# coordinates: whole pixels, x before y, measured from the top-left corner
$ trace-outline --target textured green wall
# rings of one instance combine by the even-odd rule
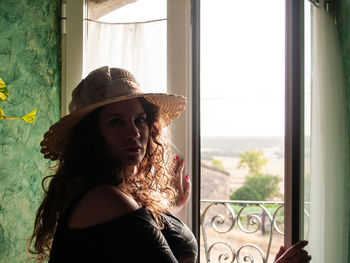
[[[0,120],[0,263],[25,262],[27,255],[25,251],[26,240],[32,231],[35,212],[42,197],[41,182],[43,176],[48,174],[48,162],[44,160],[40,152],[39,144],[46,129],[59,118],[60,96],[60,0],[0,0],[0,76],[7,84],[10,96],[7,100],[0,103],[0,107],[4,110],[7,115],[16,115],[21,116],[38,106],[37,120],[33,125],[20,120]]]
[[[336,15],[337,27],[343,53],[344,63],[344,69],[346,81],[347,91],[346,89],[347,99],[347,105],[348,113],[350,113],[350,0],[341,0],[336,2]]]
[[[344,68],[345,77],[346,81],[346,90],[345,95],[346,93],[347,107],[347,116],[350,117],[350,0],[340,0],[336,2],[336,12],[335,12],[339,37],[343,54]],[[348,247],[349,245],[348,254],[348,263],[350,263],[350,231],[349,234]],[[348,130],[350,136],[350,124],[348,120]],[[347,197],[348,201],[350,202],[350,196]],[[350,185],[346,185],[347,189]],[[347,191],[345,192],[349,193],[349,189]],[[350,224],[349,227],[350,230]],[[349,216],[350,218],[350,213]]]

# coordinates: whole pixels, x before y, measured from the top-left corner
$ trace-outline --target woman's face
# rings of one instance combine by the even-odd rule
[[[139,100],[137,99],[129,99],[131,100],[122,101],[107,105],[101,108],[100,114],[98,120],[98,128],[107,145],[107,153],[114,159],[120,161],[127,166],[135,166],[139,164],[145,156],[149,134],[149,128],[147,122],[147,116]]]

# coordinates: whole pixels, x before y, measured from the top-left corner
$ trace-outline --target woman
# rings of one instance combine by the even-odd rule
[[[197,257],[197,246],[195,238],[187,226],[171,214],[168,210],[181,208],[189,199],[191,184],[188,175],[184,176],[184,159],[171,156],[168,143],[162,130],[183,111],[186,102],[184,97],[167,94],[146,94],[141,92],[133,75],[124,69],[102,67],[90,73],[74,90],[69,114],[51,127],[41,143],[44,156],[53,160],[59,160],[59,165],[50,182],[43,201],[37,212],[34,230],[31,240],[33,247],[31,251],[40,261],[49,257],[49,262],[195,262]],[[292,253],[296,255],[308,253],[296,246],[285,252],[281,249],[278,262],[308,262],[304,261],[282,261]]]

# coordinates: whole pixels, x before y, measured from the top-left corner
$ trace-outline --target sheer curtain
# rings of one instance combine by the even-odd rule
[[[310,198],[310,210],[309,233],[304,237],[310,241],[309,249],[314,262],[320,263],[339,262],[347,262],[348,236],[348,222],[349,206],[346,195],[350,194],[346,190],[349,179],[349,171],[348,167],[349,159],[348,148],[347,119],[345,103],[345,83],[343,62],[340,45],[334,22],[331,15],[326,12],[321,4],[320,8],[312,8],[312,38],[311,42],[312,58],[311,66],[312,70],[311,85],[311,158],[310,189],[308,194]]]
[[[87,36],[84,66],[84,76],[94,69],[106,65],[113,67],[121,67],[127,69],[133,73],[145,92],[162,92],[166,91],[166,81],[167,66],[166,56],[167,48],[166,41],[167,33],[166,35],[167,24],[165,19],[145,22],[129,23],[107,23],[87,20]]]

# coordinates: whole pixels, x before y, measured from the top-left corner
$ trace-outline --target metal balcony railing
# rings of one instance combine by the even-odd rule
[[[201,236],[205,257],[206,263],[227,262],[245,262],[254,263],[261,262],[265,263],[269,262],[273,262],[273,259],[269,259],[274,236],[278,235],[283,237],[284,233],[284,210],[284,202],[280,201],[275,202],[261,201],[240,201],[218,200],[201,200]],[[239,232],[245,235],[254,235],[249,243],[246,238],[238,244],[233,244],[234,237],[230,237],[225,240],[221,239],[222,235],[226,235],[230,233],[237,236]],[[254,241],[262,237],[265,241],[259,244]],[[282,244],[278,244],[278,247],[283,244],[283,239]]]

